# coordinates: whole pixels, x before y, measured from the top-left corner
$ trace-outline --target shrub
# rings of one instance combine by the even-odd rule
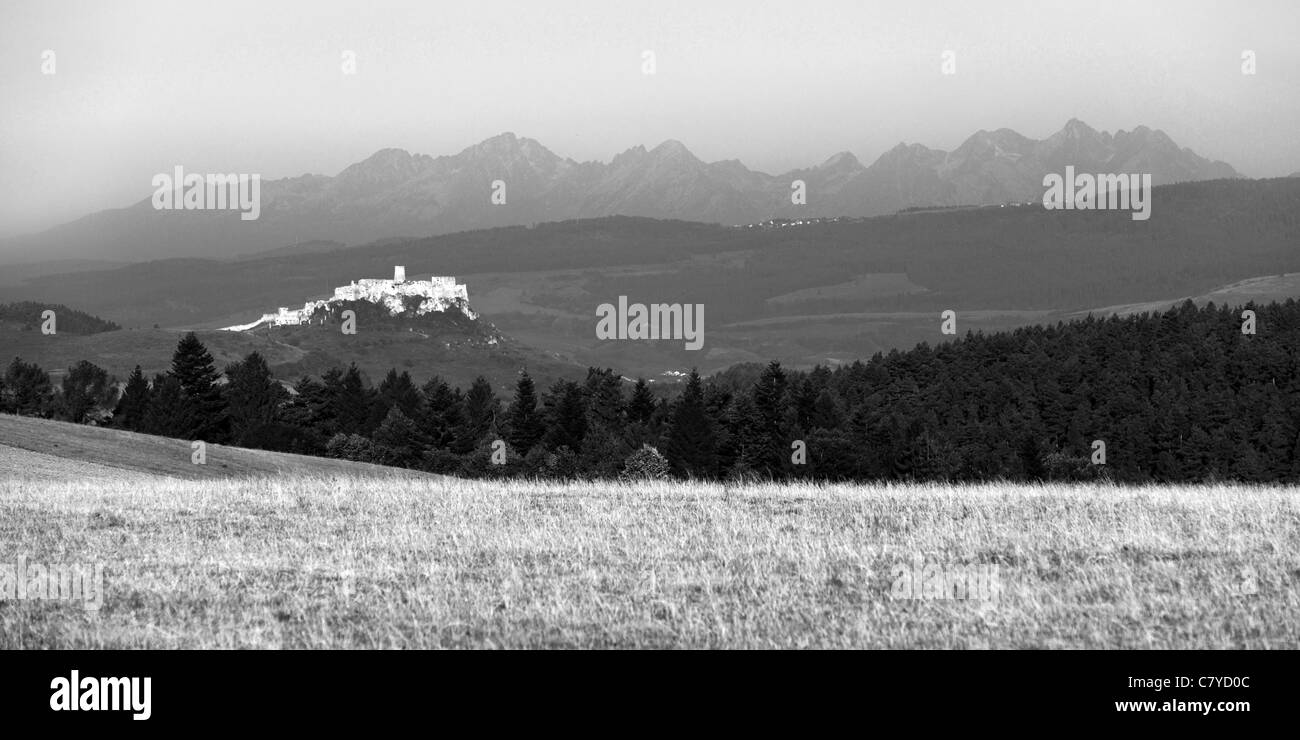
[[[626,458],[621,478],[635,480],[665,480],[670,478],[670,470],[668,461],[656,448],[648,444],[644,444]]]
[[[369,439],[358,434],[347,435],[341,432],[335,434],[326,445],[327,456],[359,462],[375,462],[375,452],[373,444]]]

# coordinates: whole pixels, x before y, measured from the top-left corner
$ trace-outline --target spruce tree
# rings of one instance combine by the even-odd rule
[[[149,404],[149,385],[143,374],[140,366],[136,365],[127,382],[123,394],[114,411],[113,420],[114,425],[129,430],[139,431],[143,429],[144,419],[147,413]]]
[[[644,378],[639,377],[636,382],[627,407],[627,417],[630,422],[643,424],[649,422],[656,408],[656,402],[647,382]]]
[[[370,411],[373,392],[353,362],[346,371],[327,378],[327,392],[330,398],[330,413],[337,420],[338,430],[345,434],[369,434],[371,422]]]
[[[473,382],[465,400],[465,417],[456,436],[455,451],[459,454],[469,453],[478,447],[488,435],[490,429],[500,415],[500,402],[488,381],[482,376],[478,376]]]
[[[218,382],[219,377],[212,356],[194,333],[190,331],[179,341],[172,360],[171,376],[179,383],[182,399],[179,418],[175,419],[174,432],[178,437],[215,442],[224,439],[227,424],[225,400]]]
[[[509,430],[509,445],[521,456],[526,455],[541,439],[546,430],[542,417],[537,408],[537,400],[534,383],[526,370],[522,370],[517,381],[515,395],[507,414],[507,422]]]
[[[544,439],[544,444],[547,449],[553,451],[564,448],[576,454],[581,448],[586,434],[586,406],[582,387],[573,381],[559,380],[553,384],[544,401],[547,428]]]
[[[143,430],[149,434],[173,437],[184,437],[186,433],[186,407],[180,382],[174,375],[155,375],[151,388],[149,401],[143,422]]]
[[[632,450],[626,439],[622,378],[611,369],[601,369],[589,368],[584,388],[586,403],[586,431],[579,460],[580,467],[585,474],[595,477],[615,477],[621,472],[623,462]]]
[[[689,377],[685,388],[672,409],[666,447],[667,457],[674,472],[679,476],[708,477],[715,475],[715,441],[713,424],[706,411],[702,381],[697,371],[693,369]]]
[[[288,399],[288,393],[273,377],[265,360],[259,353],[254,351],[243,360],[228,366],[225,372],[228,382],[225,388],[230,424],[230,438],[233,444],[244,446],[265,447],[272,443],[276,428],[282,417],[282,406]]]
[[[419,391],[414,384],[408,372],[404,371],[398,374],[395,368],[390,370],[378,389],[379,408],[381,409],[380,418],[384,418],[391,407],[397,406],[407,418],[413,420],[419,417],[422,411],[421,406],[423,402]]]
[[[396,403],[388,412],[385,418],[376,430],[372,438],[374,460],[383,464],[407,467],[412,467],[418,464],[427,445],[427,440],[414,421],[405,415]]]
[[[752,398],[757,415],[756,448],[752,451],[751,466],[758,472],[779,477],[787,467],[789,436],[786,423],[787,395],[787,379],[778,362],[772,361],[765,369],[753,389]]]
[[[457,432],[464,420],[464,399],[459,389],[453,389],[438,376],[434,376],[421,388],[424,401],[420,417],[416,420],[422,430],[428,437],[433,448],[443,450],[449,449],[455,441]]]

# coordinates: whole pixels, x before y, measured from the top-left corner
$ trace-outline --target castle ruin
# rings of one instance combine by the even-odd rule
[[[224,327],[225,331],[246,331],[262,326],[294,326],[308,324],[317,310],[330,304],[348,301],[366,301],[386,306],[392,316],[406,311],[406,298],[413,297],[421,299],[414,315],[453,310],[458,310],[471,319],[478,318],[468,304],[467,286],[457,283],[455,278],[450,276],[433,276],[427,280],[407,281],[404,266],[395,266],[393,280],[364,278],[352,281],[350,285],[335,287],[332,298],[306,302],[301,309],[279,307],[277,313],[267,313],[257,320],[248,324]]]

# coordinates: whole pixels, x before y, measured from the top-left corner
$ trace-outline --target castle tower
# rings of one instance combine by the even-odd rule
[[[403,283],[405,280],[405,270],[404,266],[395,266],[394,271],[394,283]]]

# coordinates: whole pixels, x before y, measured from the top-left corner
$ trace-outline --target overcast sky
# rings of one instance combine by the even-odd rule
[[[73,2],[4,0],[0,16],[0,236],[31,231],[149,196],[151,176],[180,164],[195,172],[257,172],[267,179],[312,172],[330,175],[386,146],[434,155],[450,154],[505,130],[536,139],[562,157],[606,161],[629,147],[677,138],[703,160],[735,159],[772,173],[817,163],[838,151],[851,150],[867,163],[902,140],[950,150],[976,130],[1008,127],[1034,138],[1047,137],[1074,116],[1104,131],[1151,125],[1204,156],[1225,160],[1249,176],[1281,176],[1300,169],[1300,2],[1293,0],[1122,2],[836,2],[799,1],[574,2],[425,2],[389,7],[373,2]],[[1256,53],[1257,74],[1242,75],[1241,54],[1248,48]],[[940,75],[941,54],[956,53],[956,75]],[[356,52],[356,75],[341,73],[343,50]],[[55,75],[42,74],[43,51],[55,51]],[[641,73],[645,50],[655,52],[656,74]]]

